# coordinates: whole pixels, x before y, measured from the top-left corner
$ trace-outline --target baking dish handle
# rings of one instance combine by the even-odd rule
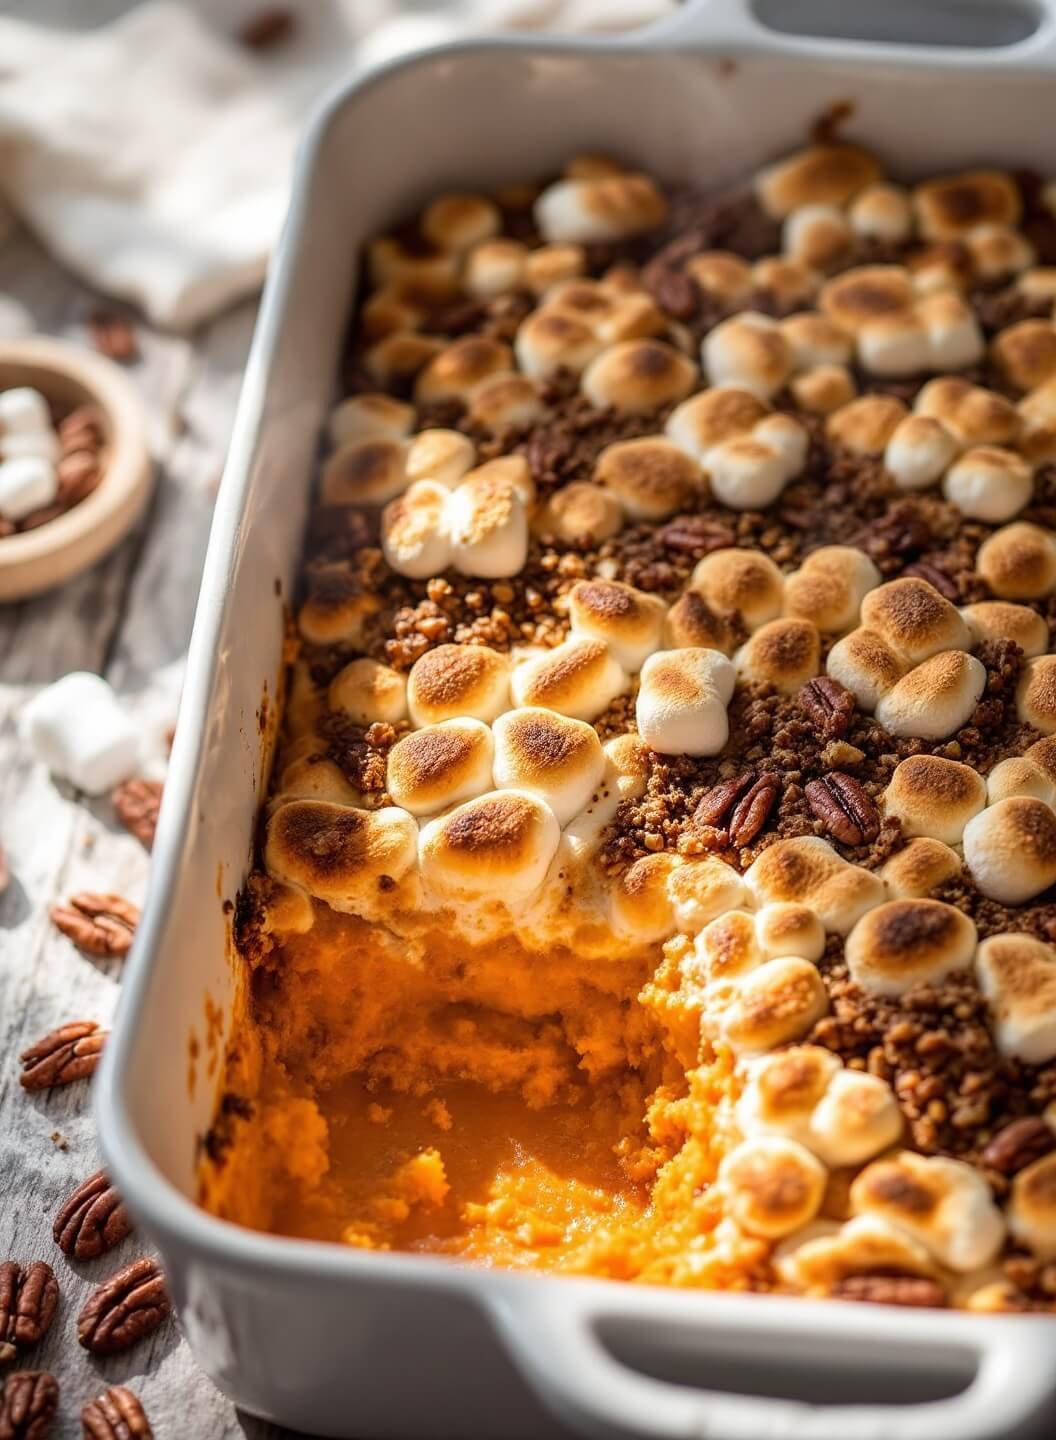
[[[675,12],[629,39],[663,49],[684,49],[698,45],[739,54],[798,55],[812,60],[834,59],[849,63],[890,59],[904,66],[939,63],[956,67],[1019,67],[1032,69],[1056,67],[1056,0],[909,0],[894,0],[878,6],[874,0],[684,0]]]
[[[663,1296],[661,1305],[644,1288],[625,1300],[598,1300],[598,1288],[587,1281],[568,1281],[558,1290],[520,1277],[491,1300],[494,1317],[515,1362],[544,1404],[580,1433],[612,1440],[866,1440],[1004,1440],[1050,1433],[1056,1404],[1051,1322],[1026,1317],[953,1315],[870,1306],[755,1297],[715,1297],[712,1314],[673,1319],[671,1299],[682,1305],[689,1296]],[[736,1391],[738,1363],[749,1361],[758,1376],[770,1359],[790,1381],[788,1390],[824,1396],[829,1378],[839,1378],[845,1364],[880,1362],[885,1403],[826,1403]],[[654,1355],[668,1350],[680,1356],[679,1381],[656,1378],[614,1353],[614,1346],[630,1353],[644,1341]],[[944,1375],[939,1398],[898,1403],[900,1377]],[[693,1358],[721,1374],[729,1390],[697,1388],[692,1379]],[[810,1325],[799,1329],[787,1306],[810,1306]],[[775,1306],[786,1313],[775,1325]],[[771,1375],[762,1388],[776,1389]]]

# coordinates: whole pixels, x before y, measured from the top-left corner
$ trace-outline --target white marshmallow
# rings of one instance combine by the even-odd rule
[[[941,739],[953,734],[968,722],[985,689],[987,671],[978,659],[958,650],[948,650],[932,656],[912,669],[877,701],[875,715],[880,724],[894,736]]]
[[[639,735],[653,750],[671,754],[708,755],[719,753],[729,735],[726,708],[733,694],[736,672],[729,658],[714,650],[689,648],[662,652],[650,656],[642,667],[636,713]]]
[[[482,578],[507,578],[518,574],[527,559],[528,525],[526,504],[517,486],[504,474],[494,472],[486,465],[470,473],[450,495],[445,512],[451,539],[453,564],[461,573]]]
[[[508,711],[494,722],[494,779],[500,788],[525,790],[537,795],[547,803],[563,826],[585,807],[601,781],[605,766],[605,757],[595,729],[588,724],[540,707],[526,707]]]
[[[14,522],[23,519],[34,511],[52,503],[58,493],[58,480],[55,467],[51,461],[39,456],[26,455],[0,462],[0,515]]]
[[[993,1018],[994,1037],[1001,1053],[1030,1065],[1044,1065],[1056,1057],[1056,948],[1029,935],[1018,933],[1008,933],[990,937],[979,946],[976,963],[980,987],[987,999]]]
[[[421,480],[409,486],[407,490],[386,506],[381,517],[381,540],[383,553],[388,564],[397,573],[413,579],[426,579],[440,574],[451,563],[453,550],[447,519],[447,508],[451,494],[443,485],[431,480]]]
[[[824,271],[830,270],[846,259],[854,242],[854,232],[843,210],[836,205],[815,203],[799,207],[786,217],[782,230],[782,250],[784,254],[808,266]]]
[[[992,805],[1004,799],[1022,796],[1041,800],[1051,807],[1056,807],[1056,782],[1041,766],[1027,756],[1007,758],[997,764],[986,779],[987,802]]]
[[[807,1145],[830,1169],[861,1164],[897,1142],[902,1134],[903,1124],[901,1111],[891,1087],[878,1076],[842,1068],[833,1077],[825,1093],[810,1117]]]
[[[38,692],[23,709],[19,718],[20,730],[36,758],[48,766],[50,770],[89,794],[101,794],[133,774],[140,760],[139,734],[108,683],[97,675],[87,672],[72,672]]]
[[[0,391],[0,435],[6,439],[16,435],[33,435],[53,430],[50,409],[44,396],[37,390],[29,386],[12,388]]]
[[[938,481],[956,458],[959,448],[955,439],[939,420],[920,415],[910,415],[900,422],[888,443],[884,457],[885,466],[901,490],[914,490],[925,489]]]
[[[975,447],[962,455],[947,471],[942,492],[965,516],[992,524],[1000,524],[1010,519],[1028,505],[1033,495],[1033,478],[1031,468],[1023,458],[1011,451],[996,447]]]
[[[38,457],[53,465],[57,464],[61,454],[61,447],[56,433],[50,429],[33,432],[6,434],[0,431],[0,455],[4,462],[23,457]]]
[[[748,390],[764,399],[769,399],[786,384],[793,371],[793,350],[777,322],[770,317],[754,311],[743,311],[715,326],[704,338],[701,349],[702,364],[711,385],[734,385]]]
[[[567,179],[556,182],[545,189],[536,202],[534,209],[535,221],[547,242],[587,244],[622,238],[659,225],[665,217],[666,207],[663,196],[647,176],[625,173],[594,178]]]

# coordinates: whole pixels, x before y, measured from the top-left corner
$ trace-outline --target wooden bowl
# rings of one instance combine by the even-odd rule
[[[153,468],[147,444],[145,416],[141,402],[129,380],[113,362],[73,344],[48,337],[33,337],[0,343],[0,390],[29,385],[43,394],[60,418],[82,404],[91,403],[100,410],[104,435],[102,479],[94,491],[63,514],[35,529],[0,538],[0,601],[18,600],[62,584],[98,561],[125,536],[143,510],[151,491]]]

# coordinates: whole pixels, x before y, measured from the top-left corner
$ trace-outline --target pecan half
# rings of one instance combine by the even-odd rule
[[[155,1331],[169,1315],[171,1307],[162,1272],[156,1260],[145,1256],[121,1270],[95,1289],[80,1312],[77,1326],[79,1343],[95,1355],[111,1355],[126,1350]]]
[[[137,1396],[125,1386],[112,1386],[98,1397],[84,1405],[81,1412],[81,1421],[85,1440],[153,1440],[153,1432],[146,1414]]]
[[[81,1261],[93,1259],[118,1245],[132,1230],[132,1222],[116,1190],[109,1181],[104,1171],[100,1170],[89,1177],[69,1195],[53,1221],[53,1236],[63,1253]]]
[[[669,523],[657,532],[657,540],[665,548],[699,559],[717,549],[725,548],[734,544],[735,537],[733,531],[720,523],[698,515],[684,515]]]
[[[88,320],[89,336],[94,347],[109,359],[124,363],[138,359],[140,352],[136,335],[128,321],[116,313],[100,310],[93,313]]]
[[[296,30],[296,16],[291,10],[281,6],[261,10],[247,20],[238,31],[236,37],[241,44],[250,49],[260,52],[271,50],[291,39]]]
[[[958,600],[958,589],[954,581],[940,569],[930,563],[922,561],[917,561],[903,568],[902,575],[919,578],[927,582],[948,600],[954,601]]]
[[[841,684],[829,676],[820,676],[807,682],[798,693],[797,700],[800,707],[825,738],[841,737],[849,729],[856,707],[855,696]]]
[[[781,783],[778,775],[772,772],[764,772],[737,802],[731,812],[728,827],[731,843],[738,847],[743,847],[751,843],[766,825],[780,797]]]
[[[52,907],[51,917],[56,927],[86,953],[102,957],[122,956],[128,953],[140,915],[138,908],[122,897],[115,894],[80,892],[70,898],[68,905]]]
[[[123,783],[114,789],[111,798],[120,822],[149,850],[153,847],[163,788],[162,781],[139,778],[134,778]]]
[[[1056,1146],[1056,1134],[1041,1117],[1027,1117],[1015,1121],[1004,1127],[996,1134],[983,1151],[981,1159],[983,1164],[1005,1175],[1012,1175],[1051,1152]]]
[[[54,1318],[59,1300],[59,1288],[52,1269],[46,1262],[36,1261],[24,1267],[13,1261],[0,1263],[0,1363],[6,1363],[15,1357],[17,1350],[37,1344],[47,1332]]]
[[[694,812],[694,823],[698,826],[718,827],[723,825],[739,798],[754,784],[756,777],[754,773],[749,771],[737,777],[720,782],[705,792],[699,800]]]
[[[7,1379],[0,1402],[0,1440],[45,1440],[58,1407],[59,1388],[56,1380],[50,1373],[38,1371],[12,1372]]]
[[[855,846],[875,840],[880,828],[880,819],[875,804],[856,780],[840,771],[834,771],[823,778],[812,781],[805,787],[805,795],[812,811],[825,825],[831,835],[846,845]]]
[[[62,505],[71,506],[86,498],[100,483],[102,471],[98,453],[84,449],[72,452],[60,459],[57,468],[58,487],[57,498]]]
[[[24,1089],[43,1090],[68,1084],[92,1075],[98,1064],[108,1032],[104,1031],[93,1021],[71,1022],[52,1031],[22,1053],[20,1059],[23,1069],[19,1080]]]
[[[832,1298],[922,1308],[942,1308],[948,1306],[948,1298],[941,1284],[926,1277],[892,1274],[849,1275],[836,1284],[831,1292]]]
[[[95,405],[85,404],[71,411],[58,425],[58,434],[62,456],[81,451],[97,452],[102,446],[104,437],[104,424],[101,411]]]

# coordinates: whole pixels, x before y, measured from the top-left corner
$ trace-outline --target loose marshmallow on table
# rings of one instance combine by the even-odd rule
[[[139,736],[106,680],[88,672],[72,672],[39,692],[23,709],[19,725],[35,756],[58,775],[71,781],[76,787],[93,795],[106,791],[136,771],[139,760]]]

